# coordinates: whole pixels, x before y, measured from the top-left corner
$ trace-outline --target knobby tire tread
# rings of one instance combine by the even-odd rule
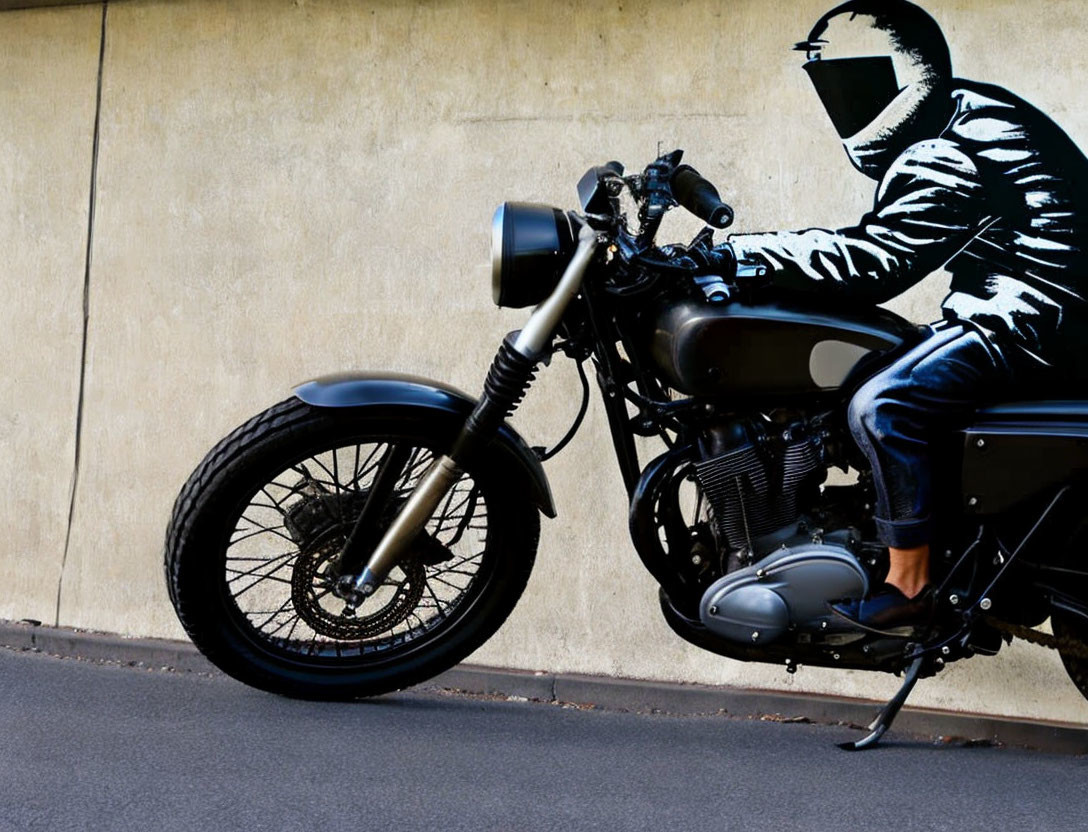
[[[233,430],[212,448],[187,480],[175,501],[166,533],[164,566],[171,600],[176,609],[178,605],[175,590],[178,546],[174,545],[190,526],[199,502],[199,495],[205,492],[213,479],[249,447],[250,440],[256,436],[275,430],[286,430],[310,416],[312,409],[296,397],[278,403],[261,412]]]

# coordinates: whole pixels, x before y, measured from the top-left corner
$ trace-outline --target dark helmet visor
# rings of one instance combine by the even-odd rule
[[[823,104],[840,136],[846,138],[854,135],[873,121],[900,92],[891,56],[810,60],[803,67],[808,73]]]

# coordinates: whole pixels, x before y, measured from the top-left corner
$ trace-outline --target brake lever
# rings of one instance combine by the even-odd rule
[[[709,248],[713,248],[713,236],[716,229],[709,225],[705,225],[701,231],[693,238],[689,248],[694,248],[698,246],[705,245]]]

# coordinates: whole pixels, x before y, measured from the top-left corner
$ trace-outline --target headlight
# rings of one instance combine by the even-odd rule
[[[492,278],[494,303],[502,307],[517,308],[539,304],[550,294],[557,284],[573,252],[574,241],[569,219],[563,211],[542,204],[506,202],[495,211],[492,226]]]

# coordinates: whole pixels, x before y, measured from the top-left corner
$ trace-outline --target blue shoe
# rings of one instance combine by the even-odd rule
[[[928,626],[932,621],[935,609],[935,591],[930,584],[913,598],[907,598],[896,586],[884,584],[866,599],[848,601],[831,606],[834,613],[865,629],[893,635],[908,634],[921,627]]]

